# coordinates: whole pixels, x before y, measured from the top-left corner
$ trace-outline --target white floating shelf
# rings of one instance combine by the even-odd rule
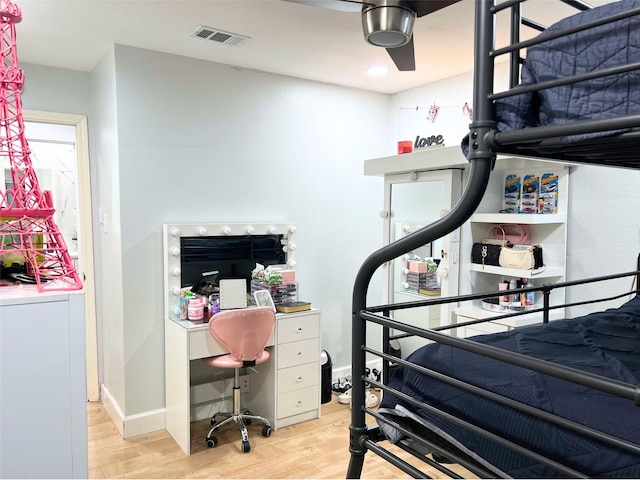
[[[560,267],[546,267],[542,269],[534,270],[516,269],[499,267],[488,265],[484,265],[472,263],[470,266],[470,271],[520,278],[542,278],[559,277],[564,276],[564,269]]]
[[[483,213],[477,213],[471,216],[470,221],[477,223],[501,223],[524,224],[534,225],[537,224],[546,224],[565,223],[567,219],[565,214],[535,214]]]
[[[473,305],[474,306],[459,307],[454,311],[457,316],[477,320],[488,319],[509,313],[511,312],[493,312],[483,309],[482,307]],[[542,323],[543,312],[535,312],[533,313],[526,313],[520,316],[499,319],[494,322],[511,327],[520,327],[533,324]],[[564,309],[550,310],[550,321],[558,320],[564,318]],[[542,308],[538,305],[535,305],[535,308]]]

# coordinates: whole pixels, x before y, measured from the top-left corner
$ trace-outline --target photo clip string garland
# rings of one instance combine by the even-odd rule
[[[417,135],[412,148],[417,149],[438,145],[444,145],[444,139],[442,135],[432,135],[428,137],[422,137]],[[434,124],[435,124],[439,112],[441,107],[434,102],[428,109],[426,120]],[[471,122],[473,118],[473,110],[467,101],[462,107],[462,114],[467,117],[468,117]],[[402,110],[406,110],[408,108],[400,108],[398,115],[398,132],[400,128],[400,114]],[[425,109],[426,107],[415,106],[415,110],[417,113],[421,109]],[[447,106],[446,108],[451,108],[451,106]]]

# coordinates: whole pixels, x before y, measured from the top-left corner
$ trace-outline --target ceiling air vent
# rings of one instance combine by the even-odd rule
[[[212,41],[215,42],[233,46],[240,46],[251,38],[240,35],[205,26],[198,26],[190,36]]]

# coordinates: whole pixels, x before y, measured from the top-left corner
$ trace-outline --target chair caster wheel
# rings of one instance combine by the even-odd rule
[[[262,436],[266,437],[270,437],[272,432],[272,430],[270,426],[264,426],[262,430]]]
[[[250,445],[249,441],[242,441],[241,448],[241,449],[243,453],[247,453],[250,452]]]
[[[212,448],[216,446],[218,442],[216,437],[207,437],[206,440],[206,445],[210,448]]]

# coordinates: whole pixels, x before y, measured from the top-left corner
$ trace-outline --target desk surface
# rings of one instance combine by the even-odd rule
[[[174,316],[170,316],[169,320],[186,330],[190,331],[207,330],[208,328],[208,323],[209,319],[205,320],[182,320]],[[289,313],[276,313],[276,318],[279,319],[296,316],[308,314],[312,314],[320,312],[320,310],[316,308],[312,308],[309,310],[299,312]],[[252,308],[251,306],[246,308]]]

